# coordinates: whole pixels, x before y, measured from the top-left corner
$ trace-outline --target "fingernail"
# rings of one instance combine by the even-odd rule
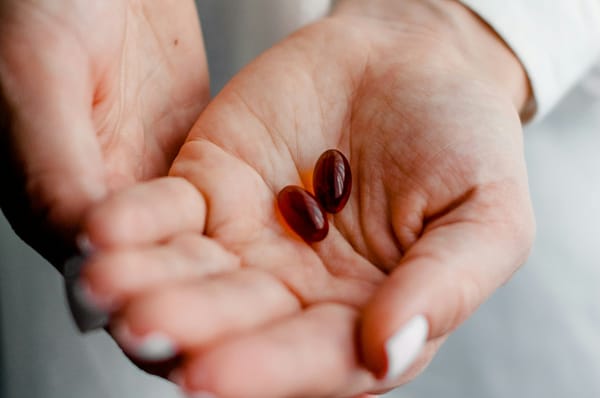
[[[88,286],[79,279],[82,267],[85,262],[85,258],[81,256],[76,256],[67,261],[64,267],[65,288],[68,303],[71,313],[76,325],[81,333],[84,333],[104,327],[108,324],[109,316],[108,312],[97,304]]]
[[[429,328],[427,320],[424,316],[418,315],[413,318],[404,326],[388,339],[385,345],[385,349],[388,363],[385,378],[387,380],[395,380],[407,370],[416,359],[424,346],[427,339]]]
[[[117,308],[116,301],[111,298],[97,295],[90,287],[86,282],[81,279],[74,282],[74,291],[78,300],[83,304],[88,307],[97,311],[100,311],[108,313],[115,311]]]
[[[77,255],[79,256],[74,256],[65,261],[63,268],[63,275],[66,280],[73,281],[78,279],[81,273],[81,271],[84,265],[86,260],[86,256]]]
[[[169,337],[162,333],[158,332],[154,332],[141,336],[137,336],[132,333],[129,327],[125,322],[121,322],[111,329],[116,339],[125,349],[129,353],[140,359],[147,361],[161,361],[171,358],[176,355],[177,351],[176,345]]]
[[[104,312],[109,313],[117,309],[117,305],[116,300],[105,295],[99,295],[95,293],[85,281],[81,279],[81,273],[87,258],[86,256],[76,256],[65,263],[64,272],[65,279],[74,294],[74,298],[79,302],[80,306],[99,312]]]
[[[85,234],[81,234],[76,237],[76,244],[79,250],[83,255],[88,256],[89,256],[96,252],[96,248],[92,243],[88,235],[84,233]]]

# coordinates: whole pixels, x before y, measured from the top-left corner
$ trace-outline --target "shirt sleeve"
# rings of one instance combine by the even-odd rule
[[[550,111],[564,95],[571,88],[582,78],[600,56],[600,0],[460,0],[468,7],[486,21],[506,42],[520,60],[528,74],[532,87],[536,103],[535,119],[540,119]]]

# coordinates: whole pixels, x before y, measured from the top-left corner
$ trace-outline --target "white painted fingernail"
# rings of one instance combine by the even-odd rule
[[[80,332],[85,333],[104,327],[109,322],[109,313],[105,311],[95,304],[84,284],[77,280],[74,282],[70,281],[66,281],[66,293],[69,306],[75,322]]]
[[[112,312],[116,310],[117,306],[115,300],[110,298],[98,296],[98,295],[94,293],[89,284],[81,279],[74,282],[73,290],[77,300],[91,310],[107,312]]]
[[[385,342],[385,348],[388,364],[387,372],[385,378],[387,380],[395,380],[407,370],[416,359],[424,346],[426,342],[429,330],[428,320],[423,316],[419,315],[413,318]]]
[[[88,235],[86,234],[81,234],[76,237],[76,244],[80,252],[85,256],[89,256],[96,252],[96,248],[91,242]]]
[[[101,309],[96,303],[97,300],[94,298],[89,285],[81,280],[77,280],[73,282],[72,289],[74,297],[81,306],[87,309],[96,311],[100,311]]]
[[[118,342],[130,353],[140,359],[147,361],[160,361],[172,358],[178,352],[175,344],[169,337],[162,333],[158,332],[154,332],[141,336],[135,336],[126,323],[120,323],[112,329],[114,335]]]

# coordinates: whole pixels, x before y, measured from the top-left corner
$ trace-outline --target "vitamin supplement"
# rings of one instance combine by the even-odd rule
[[[307,242],[311,243],[323,240],[327,235],[329,228],[328,220],[324,211],[312,194],[300,187],[294,186],[287,186],[278,194],[277,201],[278,207],[282,215],[289,226],[295,232]]]
[[[343,208],[349,199],[352,186],[352,177],[349,163],[345,156],[338,150],[332,149],[323,153],[318,160],[315,167],[313,177],[313,188],[317,199],[326,211],[330,213],[337,213]]]

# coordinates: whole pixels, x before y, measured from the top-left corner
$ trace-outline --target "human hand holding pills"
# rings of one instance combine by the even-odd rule
[[[0,9],[1,30],[0,49],[0,182],[0,207],[18,235],[61,271],[64,260],[75,252],[74,238],[86,209],[109,193],[139,181],[166,175],[174,157],[199,113],[209,99],[208,74],[200,29],[193,0],[161,1],[116,0],[96,2],[85,0],[3,0]]]
[[[407,19],[399,30],[374,18],[360,18],[342,13],[301,30],[257,59],[230,82],[202,114],[171,168],[170,177],[141,185],[108,199],[89,214],[83,231],[98,250],[90,259],[82,281],[95,303],[115,312],[110,330],[128,353],[143,359],[166,359],[179,352],[184,360],[170,377],[186,391],[224,397],[346,397],[393,388],[413,378],[425,367],[447,335],[517,269],[527,255],[533,230],[516,97],[479,70],[445,32],[428,31]],[[321,175],[315,160],[334,147],[347,158],[352,177],[345,205],[336,199],[330,207],[317,191],[308,200],[309,174]],[[303,210],[320,206],[342,211],[327,216],[328,234],[302,227],[292,234],[277,212],[284,206],[301,201]],[[493,53],[513,69],[510,56],[499,48]],[[289,214],[316,219],[308,210]]]

